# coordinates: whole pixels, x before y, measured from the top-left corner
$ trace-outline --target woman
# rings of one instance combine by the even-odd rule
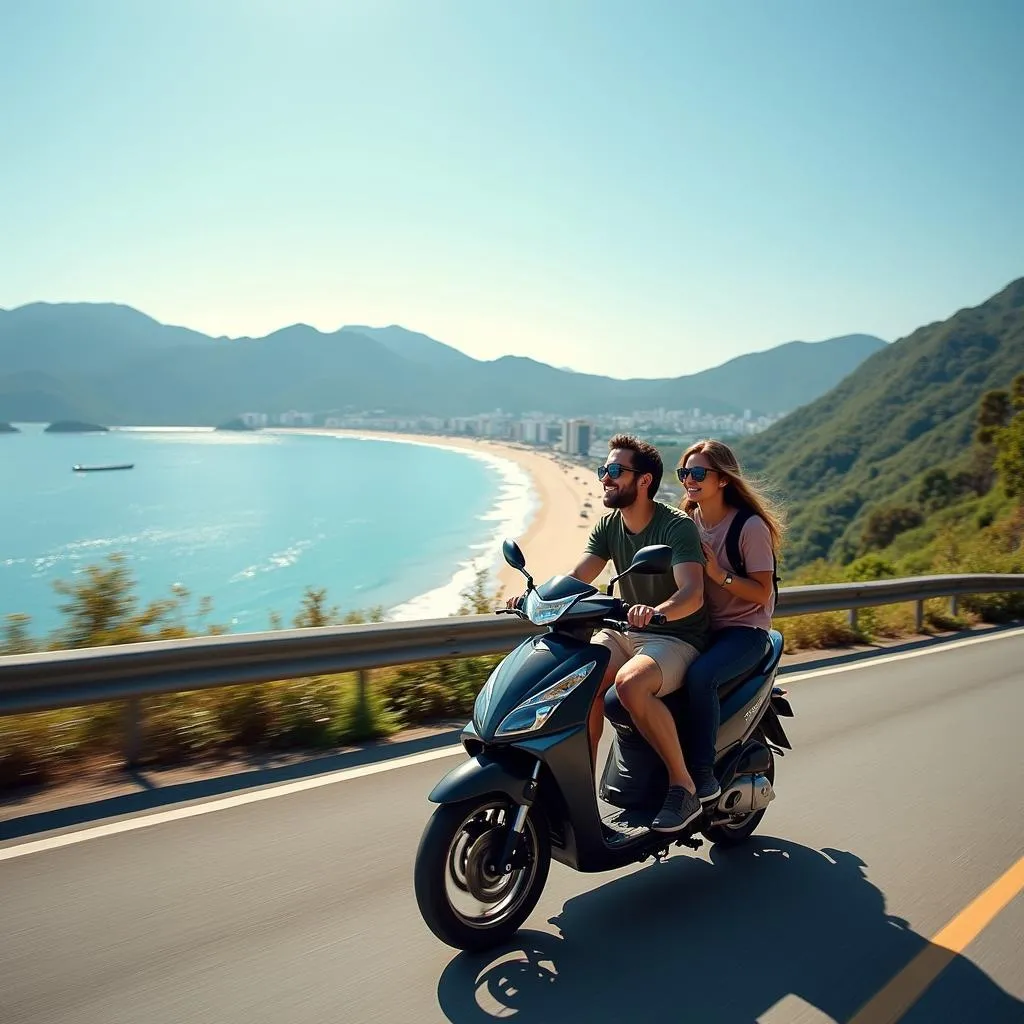
[[[728,679],[754,668],[765,654],[775,603],[775,564],[783,533],[780,515],[743,475],[735,455],[728,445],[716,440],[702,440],[691,446],[682,456],[676,473],[685,490],[679,506],[693,518],[700,532],[705,556],[705,599],[710,611],[712,633],[708,649],[692,663],[686,675],[688,744],[685,753],[702,803],[718,799],[721,790],[714,774],[715,750],[720,711],[717,689]],[[741,511],[748,516],[739,534],[739,550],[746,575],[739,575],[740,566],[730,564],[726,543],[731,523]]]

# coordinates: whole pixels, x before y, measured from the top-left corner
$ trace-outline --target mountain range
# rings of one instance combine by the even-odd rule
[[[737,447],[745,468],[757,473],[787,504],[789,527],[783,562],[792,569],[820,558],[846,563],[866,550],[860,536],[872,510],[914,505],[927,472],[938,468],[969,483],[982,466],[972,438],[979,402],[986,390],[1008,389],[1014,376],[1024,370],[1024,281],[1022,277],[975,307],[962,309],[945,321],[929,324],[877,351],[828,392],[754,436],[743,439]]]
[[[477,360],[433,338],[399,327],[347,326],[328,334],[299,323],[260,338],[214,338],[186,328],[162,324],[129,306],[96,303],[35,303],[0,313],[0,421],[88,420],[112,424],[214,424],[247,411],[278,413],[294,410],[328,413],[377,410],[394,415],[460,416],[500,409],[511,413],[542,412],[572,416],[627,414],[639,409],[699,409],[713,413],[779,413],[800,407],[830,389],[887,342],[869,335],[854,334],[812,343],[797,341],[733,359],[709,370],[674,378],[639,376],[624,380],[572,371],[511,355],[488,361]]]

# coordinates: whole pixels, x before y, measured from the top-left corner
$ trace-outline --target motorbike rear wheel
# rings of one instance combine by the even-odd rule
[[[735,846],[748,840],[757,828],[767,811],[766,807],[741,817],[737,817],[708,826],[701,830],[702,834],[708,841],[720,846]],[[770,754],[771,758],[768,770],[765,774],[770,783],[774,786],[775,774],[775,756]]]
[[[500,944],[511,938],[534,909],[546,882],[550,866],[550,839],[545,819],[532,808],[526,819],[521,838],[520,865],[507,874],[492,870],[489,862],[499,857],[517,808],[509,798],[498,794],[438,807],[426,825],[415,859],[414,886],[419,911],[430,930],[445,943],[461,950],[483,950]]]

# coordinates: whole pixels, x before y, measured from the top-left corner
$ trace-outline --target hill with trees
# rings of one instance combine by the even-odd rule
[[[819,559],[845,564],[921,524],[937,505],[989,493],[994,481],[994,450],[973,445],[982,395],[1006,390],[1024,366],[1024,277],[975,307],[961,310],[946,321],[927,325],[873,354],[833,389],[737,447],[745,466],[766,480],[788,506],[789,530],[783,564],[791,571]],[[1009,396],[984,413],[991,420],[1009,408]]]
[[[721,366],[677,378],[637,377],[625,380],[558,369],[534,360],[510,355],[490,361],[477,360],[432,338],[400,328],[345,327],[329,334],[299,323],[261,338],[217,338],[160,323],[130,307],[100,304],[35,304],[0,313],[0,418],[13,421],[87,420],[120,425],[212,425],[249,411],[277,414],[297,410],[324,414],[380,410],[393,415],[468,416],[499,408],[512,413],[539,412],[566,415],[628,414],[638,409],[698,407],[711,413],[782,413],[814,400],[887,343],[869,335],[851,335],[814,343],[792,342],[731,360]]]

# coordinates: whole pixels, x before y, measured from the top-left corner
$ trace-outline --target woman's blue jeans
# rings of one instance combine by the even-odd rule
[[[719,687],[731,678],[754,669],[764,656],[767,642],[767,631],[756,627],[730,626],[712,632],[708,649],[693,662],[686,673],[684,687],[687,697],[686,732],[688,736],[687,748],[684,752],[687,764],[691,771],[713,770],[717,735],[720,718]]]

